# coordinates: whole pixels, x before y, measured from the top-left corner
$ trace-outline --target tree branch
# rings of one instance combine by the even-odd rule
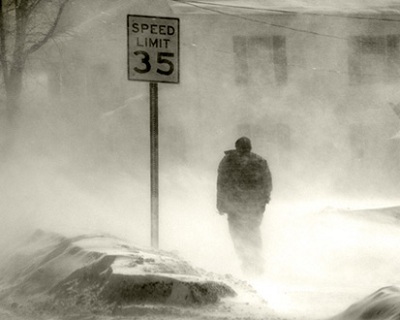
[[[66,4],[70,0],[62,0],[55,19],[53,23],[47,33],[44,37],[29,48],[26,52],[27,55],[31,54],[36,51],[44,45],[54,34]]]
[[[6,84],[8,81],[9,70],[8,69],[7,55],[6,38],[6,33],[4,19],[3,4],[3,0],[0,0],[0,58],[3,76],[4,83]]]
[[[24,49],[26,38],[26,31],[28,20],[25,10],[26,0],[20,0],[18,5],[15,6],[15,34],[14,38],[15,42],[14,46],[12,62],[10,70],[10,76],[12,76],[15,70],[22,68],[26,58],[26,53],[25,55]],[[15,0],[17,4],[18,0]]]
[[[28,14],[31,14],[42,0],[32,0],[30,5],[28,5],[27,10],[28,10]]]

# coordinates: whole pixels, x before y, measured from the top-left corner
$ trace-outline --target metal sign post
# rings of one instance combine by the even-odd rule
[[[128,49],[128,80],[150,82],[149,86],[150,90],[150,152],[151,170],[150,174],[151,186],[151,246],[158,249],[159,243],[159,165],[158,142],[158,82],[165,83],[179,83],[179,18],[146,16],[134,15],[127,15]]]
[[[159,181],[158,177],[159,169],[158,138],[158,84],[151,82],[150,85],[150,150],[151,174],[150,172],[151,180],[151,246],[155,248],[159,248]]]

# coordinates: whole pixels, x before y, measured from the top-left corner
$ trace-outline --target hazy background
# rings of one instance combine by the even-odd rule
[[[398,258],[399,228],[396,224],[356,219],[325,208],[367,208],[399,205],[399,140],[391,139],[400,129],[399,121],[389,104],[399,102],[398,83],[375,82],[373,86],[350,88],[343,78],[347,64],[340,59],[341,51],[347,50],[342,42],[306,35],[299,37],[288,34],[288,60],[293,61],[288,85],[283,88],[266,89],[265,84],[255,81],[237,88],[231,71],[235,57],[228,34],[232,23],[241,34],[264,32],[265,25],[224,17],[197,24],[205,17],[181,17],[181,85],[159,84],[160,135],[160,249],[175,251],[195,265],[211,271],[242,276],[231,242],[225,216],[219,216],[215,208],[217,168],[225,150],[233,148],[235,140],[245,134],[252,139],[254,151],[267,159],[272,173],[274,188],[262,227],[266,260],[266,277],[254,284],[275,309],[288,313],[304,312],[315,316],[339,311],[371,290],[398,282]],[[147,83],[130,83],[126,80],[125,23],[126,10],[118,10],[105,3],[90,11],[94,18],[84,20],[85,13],[80,6],[70,8],[68,23],[76,25],[72,38],[63,38],[37,55],[26,70],[24,104],[14,153],[3,158],[0,167],[1,203],[0,241],[5,247],[16,238],[39,228],[69,234],[105,232],[127,239],[140,246],[150,246],[149,92]],[[341,30],[305,17],[302,22],[280,21],[294,27],[315,27],[320,23],[320,32],[340,34]],[[303,57],[311,54],[305,49],[289,50],[300,42],[309,43],[312,50],[329,45],[329,56],[315,55],[312,65]],[[49,77],[48,66],[54,64],[63,70],[63,84],[54,89],[54,78]],[[370,129],[352,139],[347,127],[351,121]],[[290,130],[290,140],[274,134],[280,123]],[[363,161],[356,157],[360,143],[369,144]],[[332,18],[343,30],[350,26]],[[255,73],[259,55],[252,60]],[[338,72],[326,72],[333,66]],[[312,292],[324,293],[316,298]],[[314,309],[318,298],[319,310]]]

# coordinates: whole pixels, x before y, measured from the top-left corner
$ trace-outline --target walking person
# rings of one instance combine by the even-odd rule
[[[225,151],[225,155],[219,164],[217,184],[217,209],[220,214],[228,214],[229,229],[235,250],[242,264],[242,270],[246,275],[253,276],[263,274],[262,238],[260,229],[266,205],[270,200],[270,196],[272,189],[272,180],[270,171],[266,160],[260,156],[252,152],[251,140],[246,137],[241,137],[236,141],[234,150]]]

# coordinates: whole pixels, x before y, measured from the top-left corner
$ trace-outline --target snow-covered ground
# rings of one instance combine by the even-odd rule
[[[400,265],[396,244],[399,239],[399,225],[400,207],[395,207],[358,210],[354,204],[351,211],[347,208],[305,208],[291,216],[282,215],[279,219],[280,223],[288,218],[292,223],[285,223],[285,228],[266,237],[267,272],[263,277],[256,279],[237,280],[234,276],[207,273],[216,280],[221,280],[229,284],[239,293],[237,297],[224,299],[217,305],[194,309],[171,306],[160,306],[140,305],[123,308],[119,316],[130,320],[133,315],[141,314],[152,319],[159,319],[161,313],[168,318],[214,319],[222,317],[236,319],[287,318],[306,319],[319,319],[331,317],[342,312],[355,302],[362,301],[351,309],[351,317],[345,312],[335,319],[357,319],[373,305],[383,306],[383,310],[387,309],[387,301],[392,304],[387,311],[378,311],[391,316],[396,313],[399,305],[399,291],[389,290],[383,298],[378,294],[363,299],[380,288],[397,284],[400,282],[398,272]],[[116,273],[125,274],[144,274],[150,270],[142,264],[134,264],[126,257],[127,247],[122,240],[112,237],[84,237],[75,241],[75,245],[90,251],[123,256],[115,260],[112,266]],[[151,251],[144,252],[143,260],[157,262],[155,265],[168,265],[172,256],[166,259]],[[187,274],[181,279],[189,279],[197,272],[188,265],[184,264],[176,268],[178,279],[181,274]],[[10,309],[0,311],[2,319],[20,319]],[[270,217],[266,219],[264,230],[280,224]],[[34,242],[20,250],[27,252],[38,250],[38,244]],[[152,272],[168,274],[171,270],[157,270],[153,268]],[[44,248],[51,246],[53,241],[39,244]],[[106,315],[98,315],[96,319],[107,319]]]
[[[309,191],[295,197],[278,185],[274,191],[271,203],[267,207],[262,227],[266,262],[265,275],[258,279],[246,279],[241,273],[239,263],[232,246],[225,216],[218,215],[215,208],[215,173],[199,174],[188,169],[180,168],[161,175],[160,230],[160,245],[163,250],[176,252],[193,266],[225,277],[228,273],[249,283],[268,304],[259,303],[260,310],[248,304],[253,293],[231,300],[210,312],[215,316],[220,313],[240,317],[249,314],[253,316],[317,319],[331,317],[341,312],[354,303],[383,287],[399,284],[400,263],[397,245],[400,241],[398,211],[399,199],[349,197],[345,199]],[[42,160],[24,165],[11,165],[3,170],[1,177],[4,201],[0,205],[3,214],[3,222],[0,226],[2,246],[9,247],[10,239],[14,241],[16,236],[20,237],[38,227],[56,232],[66,232],[68,236],[101,232],[115,235],[139,246],[149,246],[149,213],[148,186],[141,179],[119,174],[93,173],[86,175],[64,172],[61,163],[59,168]],[[384,208],[393,206],[398,208],[387,210],[367,210],[373,208]],[[124,263],[120,261],[119,268],[124,269]],[[193,318],[200,316],[191,314]]]
[[[43,318],[56,317],[68,319],[72,316],[84,317],[97,314],[99,319],[110,317],[131,317],[142,315],[157,319],[161,315],[173,318],[189,318],[212,319],[229,316],[232,312],[235,318],[249,317],[259,319],[272,312],[265,302],[249,284],[231,276],[214,274],[194,267],[174,254],[156,249],[135,247],[120,239],[109,235],[83,235],[70,238],[57,234],[39,230],[2,254],[2,262],[0,266],[0,315],[12,319],[13,315],[25,318],[29,315]]]
[[[310,202],[298,205],[297,213],[283,208],[281,216],[268,217],[264,229],[266,243],[267,271],[264,278],[254,285],[269,302],[271,306],[281,314],[287,316],[303,315],[309,318],[325,318],[341,312],[350,305],[382,287],[399,283],[400,279],[398,272],[400,265],[400,259],[397,252],[397,245],[400,241],[399,226],[399,207],[384,209],[389,204],[380,202],[370,203],[364,202],[364,208],[361,203],[348,202],[340,208],[324,207],[330,201],[323,201],[319,204],[314,203],[314,207],[310,207]]]

